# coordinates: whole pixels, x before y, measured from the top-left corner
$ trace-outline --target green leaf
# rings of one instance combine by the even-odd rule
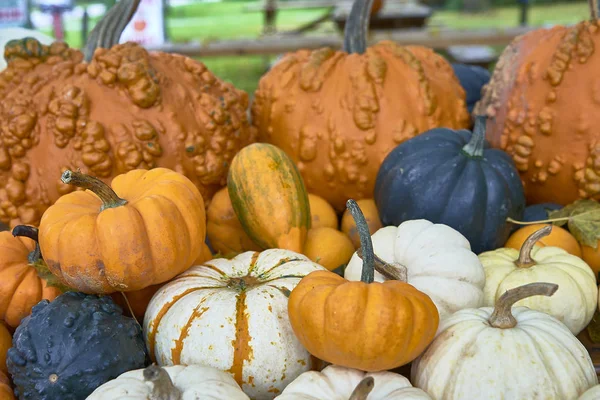
[[[597,249],[600,236],[600,203],[594,200],[585,199],[575,201],[575,202],[559,210],[553,211],[549,213],[549,219],[564,219],[557,221],[552,221],[556,226],[562,226],[568,223],[568,228],[572,235],[576,238],[579,243]]]
[[[43,260],[39,260],[31,265],[36,270],[38,275],[41,279],[45,280],[47,287],[55,287],[64,292],[72,291],[76,291],[76,290],[67,286],[63,283],[60,280],[56,275],[52,274],[46,264]]]

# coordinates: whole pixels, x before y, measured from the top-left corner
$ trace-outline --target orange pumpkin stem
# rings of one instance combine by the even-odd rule
[[[144,369],[143,374],[144,380],[153,383],[153,389],[149,400],[180,400],[182,395],[181,391],[175,386],[167,372],[162,368],[155,364],[153,364]]]
[[[367,283],[372,283],[374,280],[375,263],[374,258],[375,258],[369,228],[365,218],[360,208],[354,199],[349,199],[346,204],[355,222],[361,243],[362,256],[363,264],[361,276],[361,281]]]
[[[354,0],[351,10],[347,19],[344,34],[344,41],[343,50],[348,53],[354,53],[361,54],[365,53],[367,46],[367,36],[369,27],[371,8],[372,8],[373,0]]]
[[[533,233],[526,239],[520,250],[519,256],[517,260],[515,261],[515,265],[520,268],[525,268],[530,267],[536,264],[535,260],[531,257],[531,253],[534,246],[540,239],[550,234],[552,230],[552,225],[548,225]]]
[[[475,122],[474,127],[470,141],[462,148],[462,151],[470,157],[482,157],[484,149],[485,143],[485,138],[487,118],[485,115],[476,115],[475,118]]]
[[[359,383],[350,396],[349,400],[366,400],[371,391],[373,390],[375,382],[373,377],[370,376],[365,378]]]
[[[141,0],[120,0],[113,6],[95,26],[89,35],[83,50],[85,62],[89,62],[92,60],[94,53],[97,48],[110,48],[118,43],[121,35],[135,13]]]
[[[40,247],[38,237],[39,233],[39,229],[31,226],[23,225],[18,225],[13,228],[12,233],[13,237],[27,237],[31,239],[35,242],[35,247],[33,251],[29,253],[28,262],[33,265],[38,262],[42,259]]]
[[[126,200],[119,197],[112,189],[112,188],[100,180],[82,173],[66,170],[61,177],[61,181],[66,184],[68,184],[89,190],[91,191],[99,197],[103,204],[101,208],[101,211],[105,209],[119,207],[128,204]]]
[[[590,13],[591,19],[595,21],[596,20],[598,19],[598,0],[588,0],[588,2],[590,9]]]
[[[531,283],[508,290],[497,300],[493,312],[488,321],[492,327],[503,329],[508,329],[513,328],[517,325],[517,321],[512,314],[511,310],[514,304],[519,301],[526,298],[539,295],[548,296],[552,296],[559,288],[558,284],[538,282],[539,283]]]

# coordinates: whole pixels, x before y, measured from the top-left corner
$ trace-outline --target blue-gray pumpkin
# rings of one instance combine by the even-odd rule
[[[147,366],[147,354],[140,326],[132,319],[122,315],[122,309],[108,296],[87,295],[79,292],[66,292],[51,302],[43,300],[33,307],[30,315],[22,320],[13,337],[13,347],[7,351],[7,366],[15,386],[15,393],[20,400],[83,400],[99,386],[127,371]]]
[[[378,172],[374,194],[374,198],[384,226],[398,225],[407,220],[422,219],[447,225],[462,233],[470,242],[472,249],[476,254],[501,247],[506,241],[511,231],[511,225],[505,220],[509,217],[518,220],[522,218],[525,206],[524,189],[517,170],[511,158],[501,150],[490,148],[485,138],[485,117],[476,117],[474,131],[439,128],[427,131],[399,145],[388,154]]]
[[[489,71],[483,67],[458,63],[451,64],[455,74],[459,80],[461,85],[465,91],[466,95],[466,102],[469,113],[472,113],[475,105],[481,98],[481,91],[484,85],[485,85],[490,81],[491,75]]]

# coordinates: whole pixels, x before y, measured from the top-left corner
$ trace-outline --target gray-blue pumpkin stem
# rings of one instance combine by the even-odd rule
[[[361,281],[367,283],[372,283],[374,280],[375,264],[375,260],[371,237],[369,227],[363,213],[355,200],[349,199],[346,204],[355,222],[359,236],[361,245],[363,265],[361,276]]]
[[[370,16],[373,0],[354,0],[351,10],[346,22],[344,33],[344,41],[343,50],[348,53],[353,53],[362,54],[366,51],[367,45],[367,37],[369,28]]]
[[[475,120],[474,127],[470,141],[464,146],[462,150],[468,155],[472,157],[482,157],[484,152],[486,129],[487,117],[483,115],[476,115]]]

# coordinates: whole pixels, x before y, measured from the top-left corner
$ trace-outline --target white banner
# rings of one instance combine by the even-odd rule
[[[164,18],[162,4],[162,0],[141,0],[137,10],[131,21],[127,26],[120,38],[120,43],[131,41],[139,43],[146,46],[160,45],[164,43],[164,31],[163,20]]]
[[[0,0],[0,28],[7,27],[20,27],[25,25],[27,20],[27,0]]]

